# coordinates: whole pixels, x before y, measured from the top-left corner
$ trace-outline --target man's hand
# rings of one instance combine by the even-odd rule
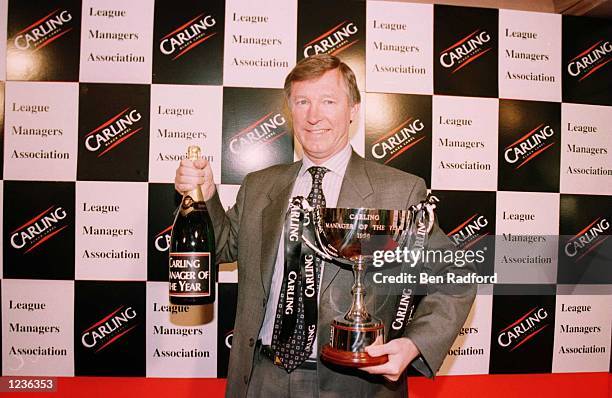
[[[404,370],[420,353],[418,349],[410,339],[404,337],[393,340],[385,344],[381,344],[383,338],[379,336],[373,344],[364,349],[371,357],[376,357],[387,354],[389,359],[387,363],[381,365],[359,368],[362,370],[372,374],[378,374],[382,375],[387,379],[391,381],[397,381],[402,374]]]
[[[176,171],[175,182],[175,189],[180,193],[188,192],[194,189],[199,185],[206,201],[210,199],[214,194],[216,189],[213,177],[212,169],[207,159],[198,159],[197,161],[193,162],[187,159],[183,159]]]

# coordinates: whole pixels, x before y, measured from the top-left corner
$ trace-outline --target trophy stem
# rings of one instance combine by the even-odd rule
[[[363,282],[366,268],[365,256],[361,255],[352,259],[354,282],[352,289],[352,303],[348,312],[342,317],[335,318],[331,323],[330,343],[325,345],[322,349],[321,355],[324,360],[337,365],[352,367],[359,367],[380,365],[388,361],[387,355],[372,357],[365,352],[365,347],[375,342],[377,338],[384,336],[384,325],[377,319],[369,314],[365,305],[366,290]]]
[[[358,256],[352,267],[354,279],[354,283],[351,290],[352,296],[352,303],[349,310],[344,317],[347,321],[358,322],[371,322],[371,317],[366,308],[365,301],[366,290],[363,281],[365,273],[366,264],[363,256]]]

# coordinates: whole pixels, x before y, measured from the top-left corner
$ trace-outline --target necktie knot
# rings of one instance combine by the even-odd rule
[[[317,179],[320,181],[322,181],[324,175],[330,170],[325,167],[319,166],[311,166],[307,171],[312,175],[313,179],[313,181]]]

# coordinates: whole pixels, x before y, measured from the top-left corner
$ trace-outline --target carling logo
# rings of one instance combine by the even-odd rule
[[[22,225],[11,232],[10,243],[13,248],[19,250],[23,250],[23,253],[27,253],[37,248],[45,242],[56,236],[63,230],[68,227],[67,213],[63,207],[55,205],[46,209]]]
[[[579,82],[580,82],[599,70],[612,60],[612,44],[608,41],[600,40],[571,59],[567,65],[567,72],[573,77],[577,78]]]
[[[303,57],[308,57],[317,54],[328,53],[332,55],[336,55],[357,43],[359,40],[354,37],[358,32],[358,29],[354,22],[348,21],[344,21],[304,45]]]
[[[214,36],[217,32],[212,29],[216,26],[216,21],[213,16],[202,13],[177,28],[160,39],[159,48],[162,54],[172,57],[172,61],[178,59],[204,42]]]
[[[72,30],[73,28],[70,23],[73,18],[68,10],[57,9],[16,33],[13,39],[14,46],[20,50],[31,50],[36,51],[41,49],[58,39]]]
[[[262,145],[271,143],[287,134],[286,124],[286,120],[281,113],[270,112],[259,119],[244,129],[233,135],[229,142],[229,148],[232,153],[238,155],[247,151],[250,153],[253,149],[258,148]]]
[[[85,146],[88,151],[98,153],[96,157],[101,157],[143,129],[138,123],[142,118],[141,112],[134,108],[128,107],[110,118],[90,132],[85,135]]]
[[[439,61],[442,66],[448,69],[452,68],[452,73],[456,72],[475,60],[482,56],[491,50],[493,48],[488,44],[492,38],[486,30],[479,29],[471,33],[458,41],[449,47],[440,52]]]
[[[171,234],[173,225],[170,225],[161,231],[155,236],[154,241],[154,245],[157,251],[162,252],[167,252],[170,246]]]
[[[525,314],[503,329],[498,334],[497,341],[499,346],[513,351],[534,337],[547,327],[549,325],[545,321],[548,317],[547,311],[543,308],[534,307]]]
[[[515,170],[520,168],[547,150],[555,144],[553,138],[555,133],[551,126],[543,124],[540,124],[517,140],[506,147],[504,151],[504,158],[506,162],[512,165],[515,165]]]
[[[573,258],[577,263],[585,256],[608,239],[610,235],[604,233],[610,229],[610,223],[608,219],[603,217],[599,217],[593,221],[570,239],[564,248],[565,253],[568,257]]]
[[[419,142],[426,138],[421,132],[423,131],[425,126],[419,118],[410,117],[386,134],[376,140],[373,144],[371,150],[372,156],[377,159],[384,159],[385,165],[408,150]]]
[[[122,305],[98,321],[82,332],[81,337],[81,342],[83,346],[96,352],[100,351],[114,343],[123,336],[132,330],[138,325],[137,314],[135,310],[129,306]]]
[[[475,244],[489,234],[489,232],[482,230],[489,225],[489,221],[485,216],[478,213],[475,213],[448,233],[447,234],[456,246],[463,249],[467,249]]]

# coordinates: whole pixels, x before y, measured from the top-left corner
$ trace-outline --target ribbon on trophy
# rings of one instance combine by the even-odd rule
[[[406,236],[401,239],[401,245],[419,253],[423,254],[423,250],[427,247],[429,233],[433,227],[435,203],[439,201],[435,196],[429,195],[426,199],[416,205],[412,205],[409,210],[412,214],[410,226],[403,232]],[[415,306],[415,292],[417,283],[412,283],[403,289],[402,294],[397,296],[395,316],[390,328],[388,336],[389,341],[403,336],[406,326],[411,322]],[[424,255],[419,255],[418,259],[412,267],[414,275],[419,275],[425,264],[423,260]],[[407,266],[405,264],[402,267],[402,273]]]
[[[315,252],[301,239],[304,234],[309,235],[313,233],[304,227],[311,226],[311,214],[303,210],[302,203],[303,197],[297,197],[291,202],[285,218],[285,259],[284,264],[285,280],[285,300],[283,304],[283,314],[280,341],[285,343],[289,341],[296,329],[298,312],[297,307],[299,299],[297,295],[303,295],[304,315],[304,326],[308,336],[306,340],[304,349],[307,354],[311,352],[314,336],[310,331],[316,331],[318,298],[318,270],[316,269]]]

